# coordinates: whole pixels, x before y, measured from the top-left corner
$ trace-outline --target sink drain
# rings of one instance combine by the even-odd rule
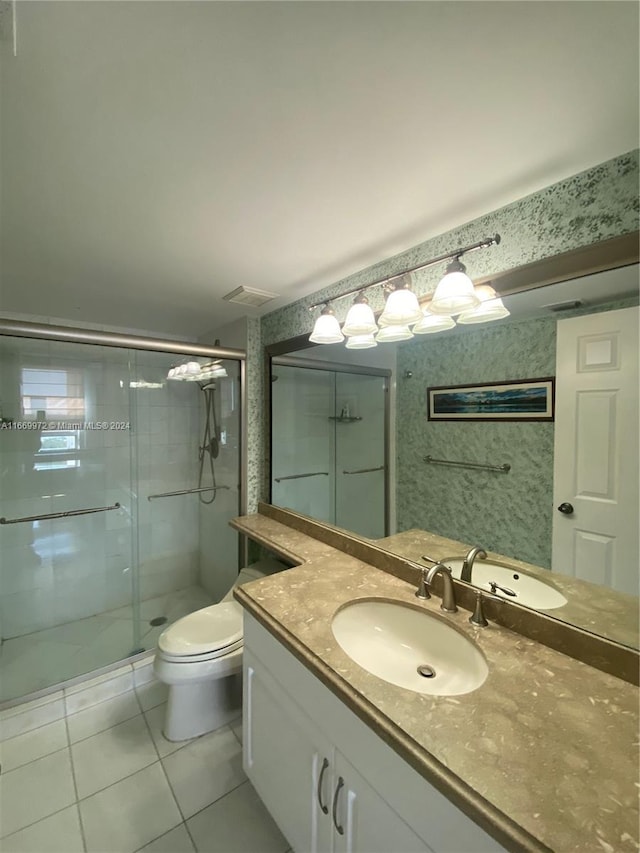
[[[436,676],[436,672],[431,666],[427,665],[421,665],[417,667],[417,671],[420,676],[427,678],[432,678]]]
[[[154,627],[156,627],[165,624],[168,620],[166,616],[160,616],[154,618],[150,620],[149,624]]]

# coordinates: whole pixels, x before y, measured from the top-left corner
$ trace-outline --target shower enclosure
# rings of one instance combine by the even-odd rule
[[[2,320],[0,330],[0,701],[15,699],[103,667],[153,647],[167,624],[194,610],[218,601],[233,583],[239,567],[238,536],[227,524],[230,518],[244,511],[241,478],[243,422],[244,353],[240,351]]]
[[[271,410],[271,499],[274,504],[296,510],[314,518],[343,527],[370,538],[383,538],[389,530],[388,471],[389,413],[388,398],[389,371],[352,365],[339,365],[289,357],[273,357],[272,362]]]

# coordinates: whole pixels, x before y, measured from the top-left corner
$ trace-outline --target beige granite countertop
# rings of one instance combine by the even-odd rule
[[[640,613],[637,597],[622,593],[528,563],[494,552],[487,551],[488,558],[507,564],[523,572],[540,578],[561,592],[567,599],[567,604],[562,607],[542,611],[555,618],[635,649],[639,649]],[[423,565],[421,557],[424,553],[439,559],[465,556],[471,545],[419,529],[411,529],[385,538],[371,541],[389,552]]]
[[[238,600],[363,720],[413,766],[508,849],[587,853],[623,853],[638,850],[638,690],[634,686],[494,624],[482,630],[469,625],[467,610],[443,616],[437,598],[422,602],[414,597],[415,587],[261,514],[233,520],[234,527],[299,567],[242,586],[236,593]],[[340,649],[331,632],[331,618],[338,608],[351,600],[374,597],[390,599],[434,613],[474,640],[487,659],[490,674],[484,684],[472,693],[453,697],[426,696],[391,685],[360,668]]]

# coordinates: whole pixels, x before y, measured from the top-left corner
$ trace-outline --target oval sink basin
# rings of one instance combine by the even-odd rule
[[[390,683],[422,694],[441,695],[457,695],[470,692],[482,685],[488,674],[487,662],[475,644],[441,618],[407,605],[381,600],[361,600],[348,605],[337,612],[332,620],[332,631],[338,643],[348,656],[367,671]]]
[[[491,591],[490,583],[495,582],[498,586],[495,591],[496,595],[532,608],[548,610],[561,607],[567,603],[565,596],[552,586],[539,579],[487,559],[483,560],[476,558],[472,568],[472,585]],[[444,565],[450,568],[454,578],[460,579],[463,562],[463,557],[443,560]],[[511,595],[503,590],[509,590],[516,595]]]

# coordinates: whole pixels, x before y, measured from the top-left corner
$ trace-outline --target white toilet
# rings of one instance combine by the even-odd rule
[[[163,734],[169,741],[180,741],[189,739],[219,728],[239,715],[242,701],[242,674],[243,619],[241,606],[233,599],[233,588],[237,585],[283,570],[286,566],[274,559],[267,558],[241,570],[234,585],[219,603],[192,613],[176,621],[160,635],[153,666],[157,678],[170,686]]]

